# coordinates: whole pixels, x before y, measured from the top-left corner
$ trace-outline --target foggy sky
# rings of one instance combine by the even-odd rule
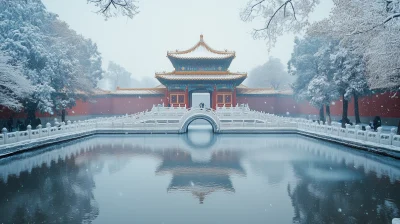
[[[42,0],[50,12],[58,14],[60,19],[66,21],[74,30],[97,43],[103,58],[103,67],[106,68],[109,60],[116,62],[132,73],[135,78],[154,77],[154,72],[172,71],[173,67],[166,56],[168,50],[186,50],[198,42],[200,34],[204,35],[204,41],[217,50],[227,49],[236,51],[236,57],[231,66],[230,71],[248,72],[253,68],[266,62],[270,56],[280,58],[285,65],[289,59],[293,46],[294,35],[286,35],[280,38],[275,48],[269,53],[264,40],[254,40],[250,33],[253,28],[260,28],[260,24],[256,21],[252,23],[244,23],[239,18],[240,9],[246,5],[247,0],[145,0],[139,1],[140,13],[132,19],[123,17],[113,18],[106,21],[101,15],[94,13],[96,9],[92,5],[88,5],[86,0]],[[331,0],[322,0],[322,4],[315,11],[311,18],[317,20],[327,17],[332,5]]]

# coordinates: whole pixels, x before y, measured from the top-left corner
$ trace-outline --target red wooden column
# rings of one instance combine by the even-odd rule
[[[169,95],[168,86],[165,91],[164,104],[165,107],[169,107],[170,106]]]
[[[188,90],[188,86],[186,86],[185,93],[185,102],[186,108],[189,108],[189,103],[188,99],[189,95]]]
[[[216,110],[214,109],[216,109],[217,101],[217,96],[216,92],[217,94],[216,87],[214,84],[214,89],[212,93],[212,109]]]
[[[237,102],[236,95],[237,92],[236,87],[234,87],[232,99],[232,107],[236,107]]]

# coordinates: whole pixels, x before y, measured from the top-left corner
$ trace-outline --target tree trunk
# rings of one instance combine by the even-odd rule
[[[324,107],[322,105],[319,111],[319,120],[322,121],[323,124],[325,124],[324,108]]]
[[[328,105],[325,106],[326,112],[327,121],[328,125],[331,125],[331,121],[330,106]]]
[[[348,100],[345,99],[344,94],[342,96],[343,104],[342,119],[342,127],[345,128],[346,121],[348,120]]]
[[[355,122],[356,124],[360,124],[361,123],[360,118],[359,111],[358,96],[355,92],[353,95],[354,97],[354,106]]]
[[[66,110],[64,109],[62,109],[61,114],[61,121],[64,122],[65,122],[66,112]]]
[[[26,130],[27,126],[30,125],[33,127],[31,128],[35,128],[36,121],[36,117],[37,103],[29,102],[26,105],[25,110],[27,114],[27,118],[23,124],[22,130]]]

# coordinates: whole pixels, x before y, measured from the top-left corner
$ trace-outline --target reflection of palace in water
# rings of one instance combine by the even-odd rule
[[[156,174],[172,174],[172,178],[167,190],[168,192],[177,191],[188,191],[198,198],[200,203],[202,204],[206,196],[216,191],[235,192],[235,191],[230,178],[231,175],[245,175],[245,170],[241,167],[238,152],[226,150],[212,152],[211,159],[210,161],[193,161],[191,154],[181,150],[169,150],[163,153],[163,161],[157,169]]]

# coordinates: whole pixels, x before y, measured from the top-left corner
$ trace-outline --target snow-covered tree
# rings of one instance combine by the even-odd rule
[[[358,54],[363,55],[365,60],[369,84],[372,89],[396,89],[400,87],[400,0],[378,0],[374,1],[354,0],[333,0],[334,4],[334,8],[328,19],[326,19],[311,26],[308,32],[312,35],[322,35],[331,36],[337,39],[341,40],[341,45],[347,45],[351,42]]]
[[[53,102],[56,111],[61,112],[62,120],[65,121],[66,109],[74,106],[77,99],[84,98],[92,93],[97,84],[97,82],[101,77],[102,72],[101,67],[101,58],[96,46],[89,40],[85,39],[69,28],[67,24],[56,19],[52,24],[51,30],[52,36],[52,42],[50,50],[53,55],[48,61],[49,66],[51,66],[54,73],[52,76],[52,85],[55,91],[52,95]]]
[[[0,105],[1,105],[13,110],[21,110],[22,106],[21,100],[29,96],[33,92],[33,88],[30,82],[25,77],[22,72],[21,66],[14,66],[10,64],[12,58],[8,56],[4,55],[4,53],[0,51]]]
[[[292,86],[296,98],[300,100],[307,100],[314,106],[320,109],[320,120],[324,121],[325,120],[323,107],[325,106],[326,110],[328,123],[330,123],[330,103],[338,98],[338,94],[336,86],[333,80],[333,72],[331,64],[330,55],[336,43],[328,39],[309,37],[302,39],[296,38],[294,50],[291,59],[288,64],[289,68],[289,73],[297,77]]]
[[[338,90],[342,97],[343,106],[342,121],[342,127],[346,123],[344,123],[347,118],[348,102],[351,97],[354,97],[354,107],[355,113],[356,123],[361,123],[359,114],[358,103],[358,96],[366,93],[369,89],[367,84],[366,75],[366,68],[365,61],[362,55],[355,53],[354,49],[350,47],[344,48],[346,47],[338,46],[333,54],[331,54],[331,58],[335,71],[333,78]]]
[[[101,58],[96,46],[89,40],[87,40],[72,31],[64,24],[58,20],[56,15],[48,12],[40,0],[18,0],[12,1],[0,0],[0,49],[12,58],[11,62],[21,64],[22,73],[26,76],[34,87],[33,94],[22,101],[24,105],[24,110],[28,115],[27,121],[35,121],[35,113],[37,110],[53,114],[55,110],[63,109],[75,103],[76,98],[76,94],[78,90],[85,92],[89,91],[96,86],[96,81],[101,75]]]
[[[105,87],[109,90],[113,91],[117,89],[117,87],[127,88],[132,86],[131,73],[126,70],[126,69],[119,65],[114,62],[110,61],[108,67],[107,71],[104,74],[103,83],[106,83]]]
[[[254,38],[268,39],[269,47],[273,47],[276,42],[277,38],[287,32],[293,32],[297,33],[309,25],[309,15],[320,1],[318,0],[248,0],[247,5],[241,11],[241,19],[246,22],[261,19],[263,24],[260,28],[254,29],[253,34]]]
[[[50,76],[53,72],[46,62],[49,57],[48,53],[49,41],[48,36],[46,33],[48,22],[57,18],[54,14],[48,13],[40,0],[16,0],[14,1],[0,0],[0,50],[3,51],[12,58],[12,63],[20,63],[21,65],[23,74],[28,78],[34,87],[34,91],[31,96],[23,101],[24,109],[28,114],[28,120],[35,120],[35,113],[38,108],[42,111],[51,113],[53,106],[51,95],[54,91],[51,85],[51,78]]]
[[[130,17],[128,18],[133,18],[133,17],[140,12],[138,10],[139,8],[136,1],[132,0],[87,0],[88,3],[91,3],[95,5],[95,6],[99,8],[98,12],[102,14],[107,18],[120,15]]]
[[[286,89],[290,88],[290,85],[294,78],[288,74],[285,67],[282,63],[279,58],[270,57],[268,61],[264,64],[255,68],[251,71],[249,76],[247,80],[247,84],[251,87],[265,88],[267,87],[277,89]]]

